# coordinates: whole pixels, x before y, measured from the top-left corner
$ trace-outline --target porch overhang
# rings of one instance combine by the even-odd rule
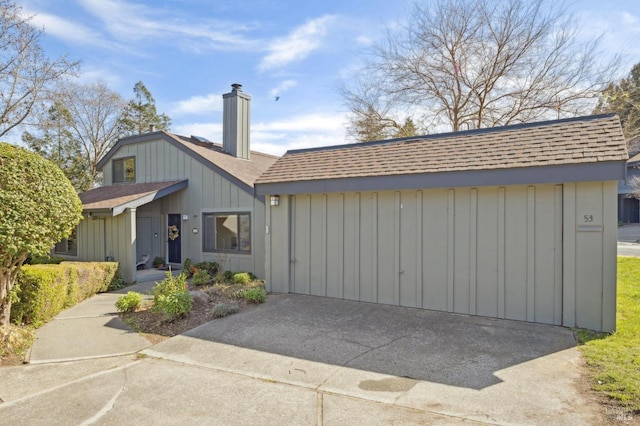
[[[163,182],[157,182],[130,184],[114,185],[96,188],[80,194],[79,196],[83,204],[83,213],[93,216],[116,216],[122,213],[127,209],[136,208],[179,191],[188,187],[188,179]]]

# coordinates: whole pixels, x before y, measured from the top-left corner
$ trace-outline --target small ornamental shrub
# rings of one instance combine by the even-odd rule
[[[212,278],[206,270],[199,270],[193,275],[192,282],[193,284],[197,286],[204,285],[208,284],[212,282]]]
[[[156,256],[153,260],[152,264],[153,266],[153,267],[157,268],[165,264],[164,258],[160,256]]]
[[[160,282],[153,288],[152,292],[154,299],[161,295],[168,295],[176,292],[188,290],[187,285],[186,279],[186,275],[181,273],[181,274],[174,276],[168,272],[165,274],[166,278]]]
[[[228,270],[224,272],[223,276],[224,280],[228,282],[232,282],[233,280],[234,272],[232,271]]]
[[[120,296],[117,300],[115,304],[116,307],[119,312],[133,312],[138,309],[142,302],[143,296],[139,293],[133,291],[129,291],[124,295]]]
[[[185,315],[191,311],[193,302],[191,294],[187,291],[181,291],[166,295],[161,295],[155,300],[154,308],[158,311],[166,314],[171,318]]]
[[[152,291],[154,298],[154,310],[164,313],[171,317],[181,316],[187,314],[191,310],[193,301],[191,295],[188,290],[185,274],[180,274],[174,277],[171,273],[167,273],[167,278],[156,285]]]
[[[204,271],[208,273],[212,277],[217,275],[219,270],[219,264],[216,262],[208,262],[204,261],[206,262],[200,262],[193,265],[194,268],[200,271]]]
[[[108,291],[116,291],[121,289],[127,286],[127,282],[122,278],[121,277],[117,277],[112,280],[113,281],[109,284]]]
[[[249,303],[253,303],[257,304],[265,302],[266,298],[266,292],[263,288],[259,287],[255,287],[251,288],[243,290],[242,297]]]
[[[186,274],[187,278],[191,278],[194,273],[193,266],[193,264],[190,258],[186,258],[183,264],[183,273]]]
[[[252,281],[249,274],[245,272],[240,272],[242,273],[237,273],[233,275],[233,282],[236,284],[247,284]]]
[[[219,303],[214,306],[211,313],[214,318],[220,318],[225,317],[231,314],[237,313],[239,311],[239,307],[236,305],[228,305],[223,303]]]

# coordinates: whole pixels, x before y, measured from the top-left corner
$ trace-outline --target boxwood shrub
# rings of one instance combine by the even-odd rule
[[[17,277],[15,286],[12,292],[13,302],[11,312],[11,318],[14,323],[21,324],[28,324],[38,327],[52,318],[65,308],[72,306],[96,293],[107,291],[112,281],[118,278],[118,262],[63,262],[59,264],[47,264],[23,265]]]

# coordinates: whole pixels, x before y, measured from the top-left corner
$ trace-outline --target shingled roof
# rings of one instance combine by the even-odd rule
[[[352,178],[411,175],[457,172],[528,168],[544,166],[556,166],[606,162],[625,161],[628,156],[618,117],[614,113],[552,121],[400,139],[289,151],[279,159],[255,182],[259,185],[266,184],[341,179],[345,181]]]
[[[238,158],[224,151],[221,144],[217,144],[210,142],[205,142],[202,138],[182,136],[163,131],[157,131],[120,139],[112,149],[96,164],[99,171],[118,150],[123,145],[133,144],[150,141],[163,140],[197,159],[249,193],[253,194],[253,186],[256,181],[279,157],[254,151],[250,151],[250,159]]]

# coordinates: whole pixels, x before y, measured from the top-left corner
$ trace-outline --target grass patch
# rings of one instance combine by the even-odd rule
[[[598,333],[585,330],[577,330],[578,341],[587,363],[593,374],[592,385],[594,389],[603,393],[613,401],[627,409],[635,411],[640,410],[640,258],[624,257],[618,257],[617,306],[617,316],[616,331],[610,334]]]

